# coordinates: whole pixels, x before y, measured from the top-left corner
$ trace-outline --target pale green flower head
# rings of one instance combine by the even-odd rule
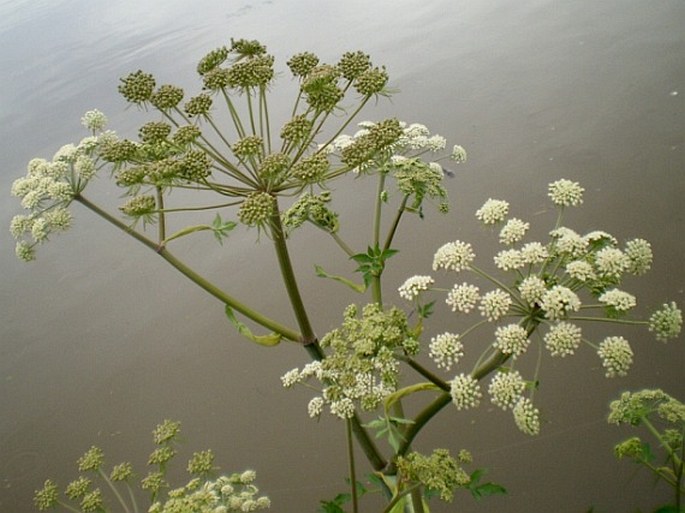
[[[457,163],[461,163],[467,161],[467,152],[463,147],[459,145],[455,145],[450,156],[452,160]]]
[[[153,432],[153,439],[155,444],[160,445],[169,443],[175,439],[180,432],[180,422],[167,419],[165,419],[161,424],[157,425]]]
[[[211,472],[214,468],[213,461],[214,463],[214,455],[211,449],[199,452],[195,452],[189,461],[187,466],[187,470],[190,474],[197,475],[205,475]]]
[[[545,312],[545,316],[549,319],[553,320],[566,317],[570,312],[574,312],[580,310],[581,302],[577,294],[570,289],[560,285],[553,287],[544,293],[541,299],[540,306]]]
[[[649,330],[655,333],[658,340],[667,341],[668,339],[677,337],[681,332],[683,321],[682,312],[674,302],[663,304],[662,308],[654,312],[649,319]]]
[[[102,511],[104,506],[102,494],[101,490],[97,488],[84,495],[80,504],[82,511],[86,513]]]
[[[46,480],[42,489],[36,491],[34,497],[34,503],[37,509],[41,511],[45,511],[54,508],[57,504],[59,497],[59,491],[56,484],[50,480]]]
[[[547,289],[547,285],[542,279],[534,275],[532,275],[523,279],[518,286],[518,288],[521,298],[526,301],[529,305],[533,305],[539,302]]]
[[[84,476],[80,476],[79,478],[69,483],[66,488],[65,493],[72,500],[84,497],[89,490],[92,483],[90,479]]]
[[[455,488],[467,486],[470,481],[470,476],[460,467],[458,463],[449,453],[448,449],[435,449],[429,457],[416,452],[412,452],[406,456],[400,456],[397,461],[397,467],[403,479],[408,481],[421,483],[428,489],[439,493],[440,499],[449,503],[453,500]]]
[[[96,446],[92,446],[77,462],[79,470],[82,471],[97,471],[101,468],[104,463],[104,454],[102,450]]]
[[[582,197],[584,190],[578,183],[566,179],[562,179],[549,184],[548,195],[555,204],[559,206],[579,206],[583,201]]]

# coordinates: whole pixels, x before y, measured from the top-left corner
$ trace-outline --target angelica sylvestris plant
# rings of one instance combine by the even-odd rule
[[[614,451],[617,458],[622,459],[627,458],[645,467],[658,479],[666,483],[674,490],[674,502],[657,510],[662,513],[679,513],[685,510],[683,499],[685,495],[684,473],[685,449],[685,404],[658,389],[645,389],[637,392],[625,392],[616,400],[611,403],[608,421],[613,424],[628,424],[635,427],[643,426],[656,443],[655,447],[638,436],[629,437],[616,445]]]
[[[682,321],[676,304],[667,304],[646,322],[627,318],[636,298],[619,288],[624,273],[643,274],[653,259],[649,244],[639,238],[622,245],[604,231],[581,236],[557,222],[549,242],[522,242],[529,227],[523,220],[508,217],[508,203],[490,199],[476,215],[487,225],[501,225],[500,240],[507,247],[495,257],[495,264],[505,276],[497,279],[476,266],[472,245],[461,241],[448,242],[435,253],[433,271],[450,274],[471,271],[491,285],[487,290],[465,280],[442,292],[436,285],[437,277],[422,274],[407,279],[389,305],[383,289],[383,274],[397,252],[395,236],[407,215],[422,220],[436,212],[448,213],[445,159],[455,165],[466,161],[466,151],[456,144],[448,153],[446,140],[421,124],[396,120],[354,121],[370,102],[389,95],[387,71],[360,51],[345,53],[336,63],[326,64],[310,51],[293,55],[286,64],[299,87],[288,118],[275,123],[269,107],[278,72],[273,58],[258,41],[232,40],[230,45],[209,52],[196,66],[202,90],[194,96],[139,69],[120,80],[119,92],[130,103],[152,114],[133,139],[107,129],[107,118],[97,110],[88,111],[81,120],[91,134],[77,143],[62,147],[51,160],[33,159],[11,190],[26,211],[11,221],[18,258],[30,262],[52,235],[71,227],[73,204],[77,202],[150,249],[224,305],[228,319],[242,336],[265,347],[288,341],[303,345],[312,361],[283,375],[282,385],[306,384],[318,390],[307,406],[311,418],[328,412],[344,420],[348,443],[350,494],[353,511],[360,511],[353,443],[357,442],[388,500],[386,511],[427,511],[424,490],[451,501],[455,488],[465,488],[476,497],[504,491],[494,483],[481,483],[482,469],[466,472],[472,456],[463,450],[455,456],[438,447],[429,456],[412,451],[410,445],[431,418],[452,401],[461,411],[477,406],[483,397],[482,379],[491,378],[487,393],[498,406],[512,411],[518,427],[532,435],[540,430],[539,412],[532,400],[534,376],[523,376],[516,364],[534,344],[546,346],[556,357],[572,354],[583,342],[595,346],[609,377],[626,373],[634,357],[627,339],[613,335],[602,341],[584,340],[580,325],[593,319],[648,325],[662,339],[678,336]],[[242,228],[273,248],[296,326],[287,325],[231,294],[231,283],[212,283],[172,252],[178,239],[211,235],[231,253],[227,237]],[[349,275],[331,275],[324,261],[312,273],[363,296],[344,311],[341,326],[318,338],[289,255],[289,237],[307,225],[333,241],[351,267]],[[340,235],[345,219],[335,206],[350,202],[338,197],[333,182],[344,177],[372,181],[368,239],[362,247],[354,247]],[[427,321],[433,309],[425,295],[443,292],[454,312],[479,316],[474,326],[460,333],[431,333]],[[90,198],[87,186],[96,175],[110,177],[126,198],[115,215]],[[562,209],[582,202],[582,187],[562,179],[550,187],[551,198]],[[418,393],[429,401],[417,417],[406,417],[401,406],[404,397]],[[484,351],[474,369],[462,369],[461,356],[472,350]],[[205,214],[205,222],[183,226],[183,213]],[[415,358],[423,351],[433,359],[438,371],[427,368]],[[400,374],[417,371],[418,382],[401,387]],[[490,345],[477,349],[466,339],[477,339]],[[373,432],[388,439],[388,445],[374,441]],[[362,422],[360,412],[377,418]],[[438,376],[440,370],[451,373],[447,379]]]
[[[57,508],[82,513],[120,511],[128,513],[143,511],[150,513],[177,513],[182,512],[217,513],[257,511],[270,508],[269,497],[259,495],[259,490],[255,484],[256,473],[252,470],[215,477],[219,469],[214,464],[214,456],[211,450],[195,452],[185,467],[192,478],[184,485],[173,489],[167,479],[167,473],[170,462],[177,454],[177,440],[180,430],[180,422],[166,420],[153,430],[153,439],[157,446],[149,456],[147,465],[152,468],[142,479],[135,475],[131,462],[123,462],[110,467],[106,464],[104,452],[94,445],[77,461],[79,476],[66,485],[62,493],[54,480],[46,480],[42,489],[36,491],[34,501],[37,508],[42,511]],[[148,494],[151,499],[139,505],[138,489]]]

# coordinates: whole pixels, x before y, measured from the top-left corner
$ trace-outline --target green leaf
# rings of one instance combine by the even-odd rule
[[[334,280],[345,285],[349,287],[353,290],[359,293],[364,293],[367,288],[367,285],[358,284],[344,277],[335,275],[328,274],[321,266],[315,264],[315,271],[317,276]]]
[[[241,335],[258,344],[264,346],[274,346],[280,343],[281,335],[273,332],[268,335],[254,335],[246,325],[237,320],[230,306],[226,305],[225,310],[227,317]]]
[[[223,222],[219,214],[217,213],[215,218],[212,224],[212,229],[215,237],[221,245],[223,243],[223,239],[227,237],[229,232],[234,229],[238,224],[232,221]]]
[[[503,495],[507,494],[507,490],[503,486],[490,482],[481,484],[480,481],[483,476],[487,473],[487,469],[476,469],[470,476],[470,481],[467,488],[471,493],[475,500],[479,500],[484,497],[494,495]]]

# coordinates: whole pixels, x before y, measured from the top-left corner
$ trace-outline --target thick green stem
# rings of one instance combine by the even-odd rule
[[[373,240],[374,248],[379,248],[380,240],[380,232],[382,215],[382,195],[385,185],[385,173],[379,172],[379,178],[378,187],[376,195],[376,202],[374,215],[373,234]],[[371,283],[372,287],[372,296],[375,303],[382,307],[382,290],[381,281],[382,269],[378,271],[378,274],[373,274]]]
[[[379,471],[387,466],[387,462],[378,449],[366,430],[362,425],[360,420],[356,414],[351,420],[352,429],[355,436],[369,463],[375,471]]]
[[[346,419],[346,433],[348,454],[349,472],[351,491],[353,510],[354,513],[358,513],[358,501],[356,473],[355,465],[353,440],[352,431],[352,419]]]
[[[391,245],[395,234],[402,216],[405,210],[409,195],[405,195],[397,212],[395,218],[386,238],[383,248],[383,250],[389,249]]]
[[[313,358],[318,360],[322,359],[323,355],[317,339],[308,317],[297,283],[288,250],[286,240],[286,236],[281,221],[278,200],[274,197],[274,207],[270,225],[272,238],[277,256],[282,278],[285,285],[288,296],[299,327],[302,333],[302,342],[307,350]]]
[[[173,255],[166,249],[136,231],[82,196],[76,196],[76,200],[101,217],[154,251],[180,272],[207,292],[235,310],[241,313],[258,324],[281,335],[287,340],[298,341],[302,340],[302,335],[270,318],[263,315],[234,298],[211,283]]]
[[[102,469],[98,469],[99,474],[106,483],[117,499],[118,501],[124,509],[126,513],[130,513],[130,509],[117,489],[107,475]]]

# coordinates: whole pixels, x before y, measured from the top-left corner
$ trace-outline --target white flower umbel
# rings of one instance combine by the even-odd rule
[[[567,287],[556,285],[542,295],[540,306],[545,312],[546,317],[553,320],[563,318],[570,312],[579,310],[581,305],[579,297],[570,289]]]
[[[610,289],[598,297],[599,301],[619,311],[626,311],[636,306],[637,302],[636,297],[629,293],[616,289]]]
[[[455,284],[448,294],[445,302],[452,308],[452,311],[459,311],[465,313],[469,313],[480,299],[479,288],[476,286],[465,282],[460,285]]]
[[[480,221],[487,225],[493,225],[504,220],[508,213],[509,207],[509,203],[503,200],[498,200],[489,198],[480,209],[477,210],[475,215]]]
[[[633,352],[628,342],[625,338],[618,336],[614,336],[605,338],[600,345],[597,354],[601,357],[606,377],[625,376],[633,361]]]
[[[579,346],[581,341],[581,328],[568,322],[562,321],[552,326],[549,331],[545,334],[544,339],[545,344],[552,356],[564,357],[568,355],[573,355],[575,351]]]
[[[325,401],[322,397],[318,396],[312,398],[308,404],[308,413],[310,418],[315,418],[320,416],[322,412]]]
[[[458,410],[467,409],[478,406],[482,395],[478,382],[472,377],[462,373],[454,378],[450,383],[450,392],[453,402]]]
[[[82,125],[88,129],[94,132],[102,131],[107,124],[108,120],[105,114],[100,111],[95,109],[85,112],[81,120]]]
[[[495,255],[494,260],[495,265],[500,269],[504,271],[514,270],[519,269],[524,266],[524,264],[520,250],[510,249],[508,250],[502,250]]]
[[[330,410],[331,414],[335,415],[342,419],[346,419],[350,418],[354,416],[355,410],[354,404],[352,400],[345,397],[339,400],[331,402],[330,406]]]
[[[447,243],[440,247],[435,253],[432,267],[434,271],[440,269],[453,270],[458,272],[467,268],[473,261],[475,257],[471,244],[456,240],[456,241]]]
[[[502,290],[496,288],[496,290],[489,292],[482,297],[479,307],[480,314],[490,321],[495,321],[507,314],[508,311],[512,303],[512,300],[509,294]]]
[[[507,372],[497,372],[491,380],[488,388],[488,392],[493,404],[504,410],[511,409],[518,401],[526,386],[525,382],[518,371],[511,371]]]
[[[653,255],[650,243],[643,239],[634,239],[627,242],[625,248],[625,253],[630,261],[628,272],[635,275],[641,275],[646,273],[651,267],[653,259]]]
[[[616,279],[620,278],[622,274],[630,268],[631,262],[628,256],[619,249],[610,247],[599,250],[595,255],[595,264],[597,271],[601,276]]]
[[[655,332],[657,340],[667,341],[670,338],[675,338],[680,334],[683,322],[682,312],[677,306],[675,302],[663,304],[661,309],[654,312],[650,317],[648,322],[649,330]]]
[[[467,152],[462,146],[458,145],[454,145],[450,158],[457,163],[461,163],[467,161]]]
[[[513,414],[516,425],[523,433],[533,436],[539,434],[540,428],[539,409],[535,408],[532,402],[529,398],[521,397],[517,402],[513,408]]]
[[[592,266],[589,262],[582,260],[575,260],[566,264],[566,273],[573,278],[582,282],[585,282],[596,278],[596,275]]]
[[[522,280],[518,287],[518,289],[522,299],[524,300],[530,305],[540,302],[543,295],[547,289],[544,280],[536,276],[532,275]]]
[[[400,297],[410,301],[415,299],[422,291],[426,291],[435,282],[431,276],[423,275],[416,275],[407,279],[398,289]]]
[[[525,352],[530,342],[526,330],[522,327],[516,324],[509,324],[509,325],[498,327],[495,332],[495,341],[493,345],[505,354],[510,354],[515,357]]]
[[[557,253],[566,254],[576,257],[583,255],[586,251],[588,242],[576,232],[573,230],[565,227],[561,227],[550,232],[550,235],[555,239],[555,249]]]
[[[548,188],[548,194],[552,201],[559,206],[576,206],[582,204],[583,200],[582,196],[585,189],[576,182],[573,182],[567,179],[561,179],[550,184]]]
[[[549,256],[549,252],[547,248],[539,242],[530,242],[522,246],[520,250],[523,263],[531,265],[541,263],[545,261]]]
[[[525,235],[530,226],[530,224],[517,218],[513,218],[508,220],[500,232],[499,237],[500,243],[510,245],[520,241]]]
[[[439,368],[443,368],[450,371],[451,366],[457,363],[459,359],[463,356],[463,345],[460,339],[459,335],[446,332],[431,338],[429,348],[429,355]]]

